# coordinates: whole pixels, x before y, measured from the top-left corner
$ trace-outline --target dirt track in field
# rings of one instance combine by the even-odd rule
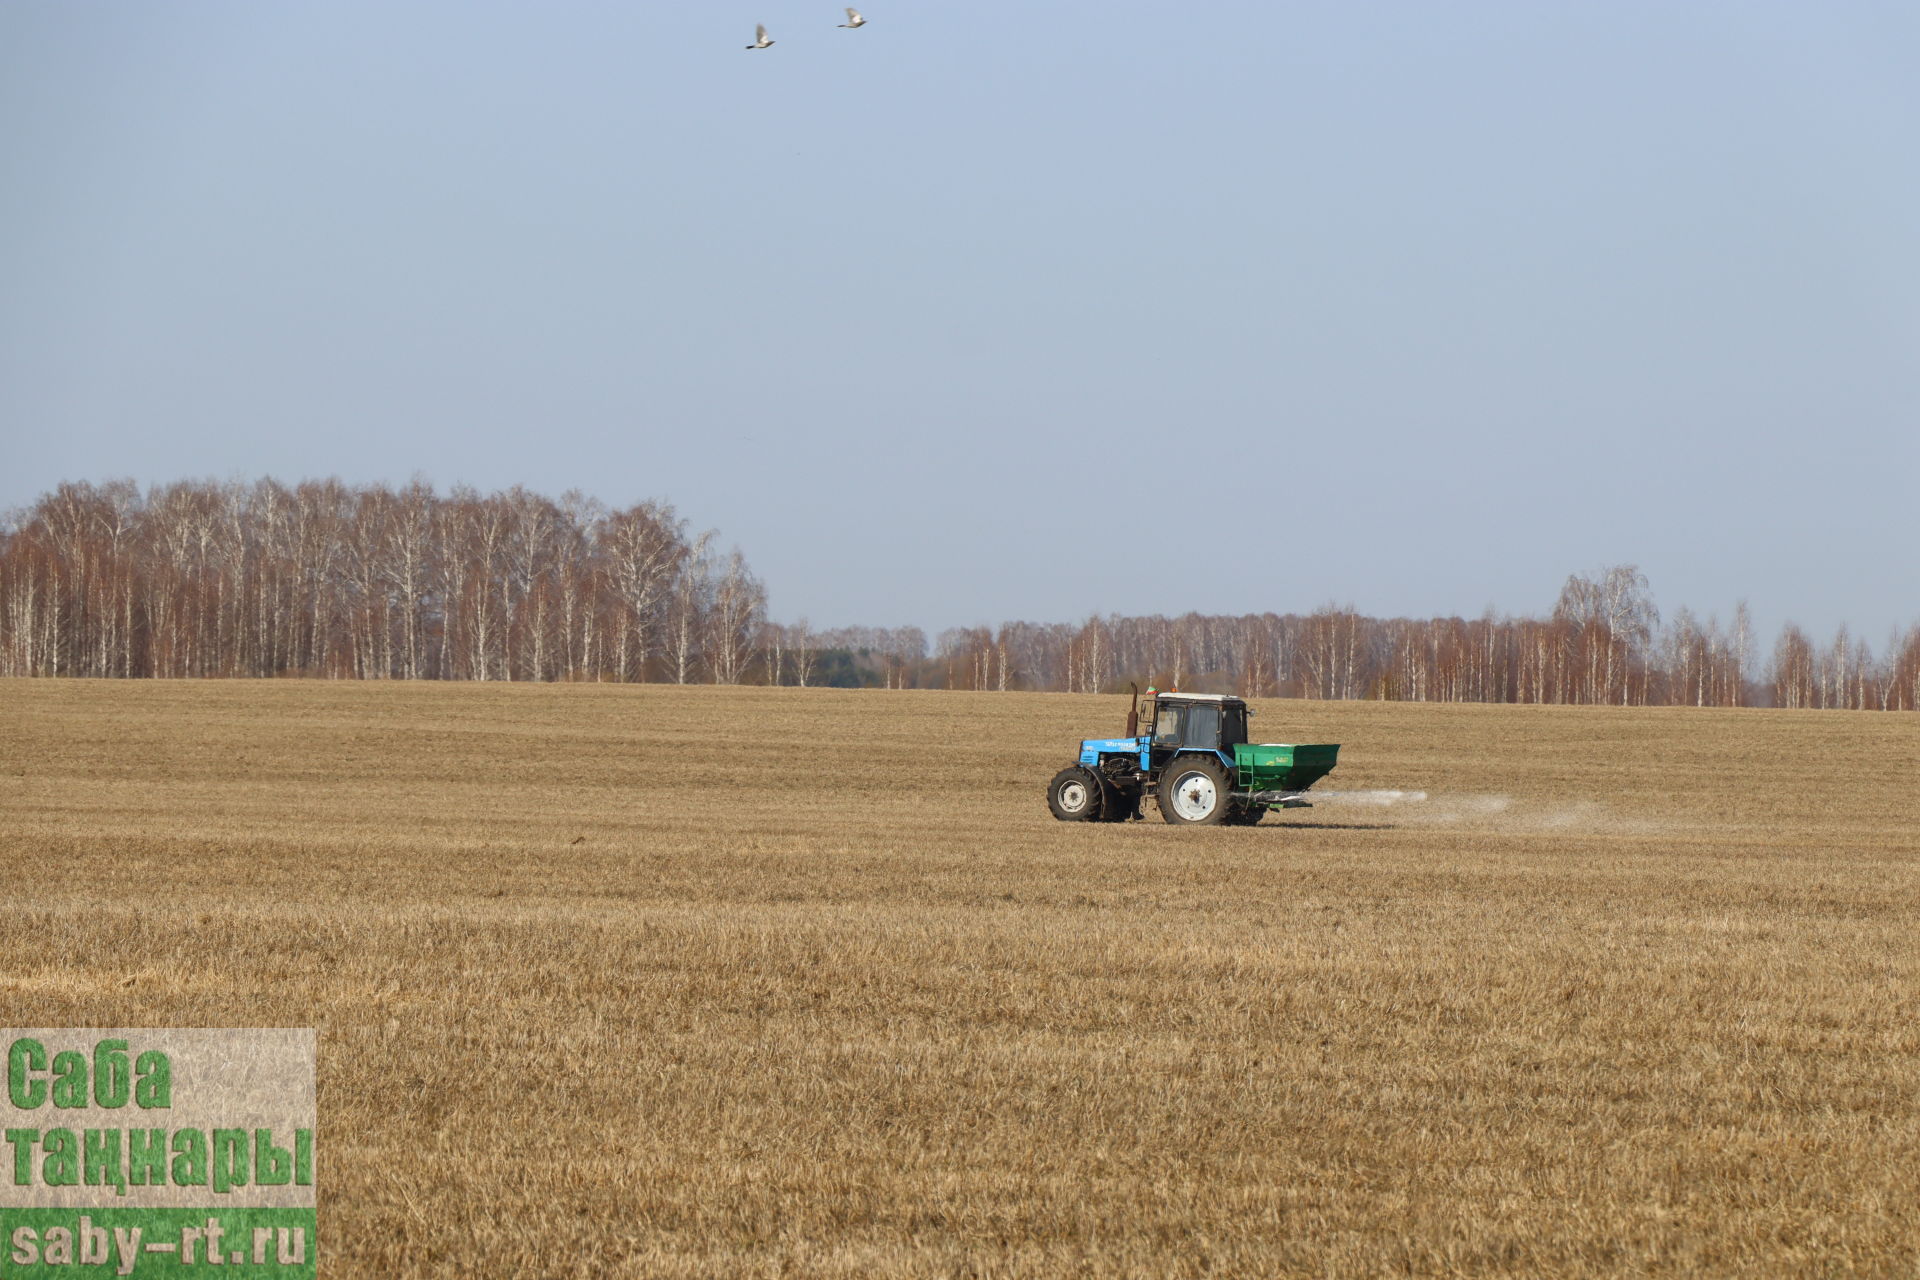
[[[79,1026],[314,1025],[320,1029],[322,1274],[374,1276],[1057,1275],[1915,1275],[1920,1246],[1920,718],[1861,714],[1259,703],[1256,738],[1344,743],[1331,792],[1425,792],[1390,804],[1344,796],[1253,829],[1062,825],[1049,819],[1041,791],[1079,737],[1119,731],[1124,698],[649,687],[10,681],[0,687],[0,1023]]]

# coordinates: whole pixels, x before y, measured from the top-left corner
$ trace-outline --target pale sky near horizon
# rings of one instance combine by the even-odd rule
[[[1568,573],[1637,562],[1664,611],[1752,605],[1765,641],[1789,617],[1824,637],[1844,619],[1875,645],[1920,613],[1920,8],[1892,3],[1031,4],[872,2],[865,30],[838,31],[839,5],[804,3],[199,2],[101,5],[0,0],[0,509],[24,504],[63,480],[300,477],[585,491],[615,505],[656,497],[745,550],[783,620],[927,627],[1128,613],[1304,612],[1336,599],[1378,616],[1545,612]],[[758,20],[778,43],[747,53]]]

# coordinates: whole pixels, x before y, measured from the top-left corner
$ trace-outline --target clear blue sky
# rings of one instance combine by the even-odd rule
[[[745,549],[783,619],[926,626],[1138,612],[1305,611],[1334,598],[1380,615],[1547,610],[1568,572],[1637,561],[1662,604],[1722,613],[1746,596],[1766,633],[1788,616],[1824,634],[1844,618],[1876,644],[1920,610],[1920,10],[1908,3],[1013,4],[872,0],[865,30],[837,31],[838,7],[811,3],[184,2],[117,4],[0,0],[0,508],[26,502],[63,479],[281,476],[585,490],[615,504],[658,496]],[[773,50],[746,53],[755,20],[772,28]]]

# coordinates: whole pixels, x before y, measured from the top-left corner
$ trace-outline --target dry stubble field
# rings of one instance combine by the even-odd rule
[[[12,681],[0,684],[0,1025],[319,1027],[323,1259],[331,1276],[1128,1275],[1913,1275],[1920,1264],[1920,791],[1920,718],[1853,714],[1262,703],[1255,737],[1345,743],[1330,789],[1423,788],[1425,805],[1326,804],[1253,829],[1067,826],[1048,818],[1041,789],[1080,735],[1118,731],[1124,698],[646,687]]]

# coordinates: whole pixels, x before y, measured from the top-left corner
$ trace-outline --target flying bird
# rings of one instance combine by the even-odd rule
[[[838,26],[849,29],[856,29],[866,24],[866,20],[856,9],[849,7],[845,10],[849,21]]]
[[[770,48],[775,42],[768,37],[767,30],[764,24],[756,24],[756,43],[744,47],[749,50]]]

